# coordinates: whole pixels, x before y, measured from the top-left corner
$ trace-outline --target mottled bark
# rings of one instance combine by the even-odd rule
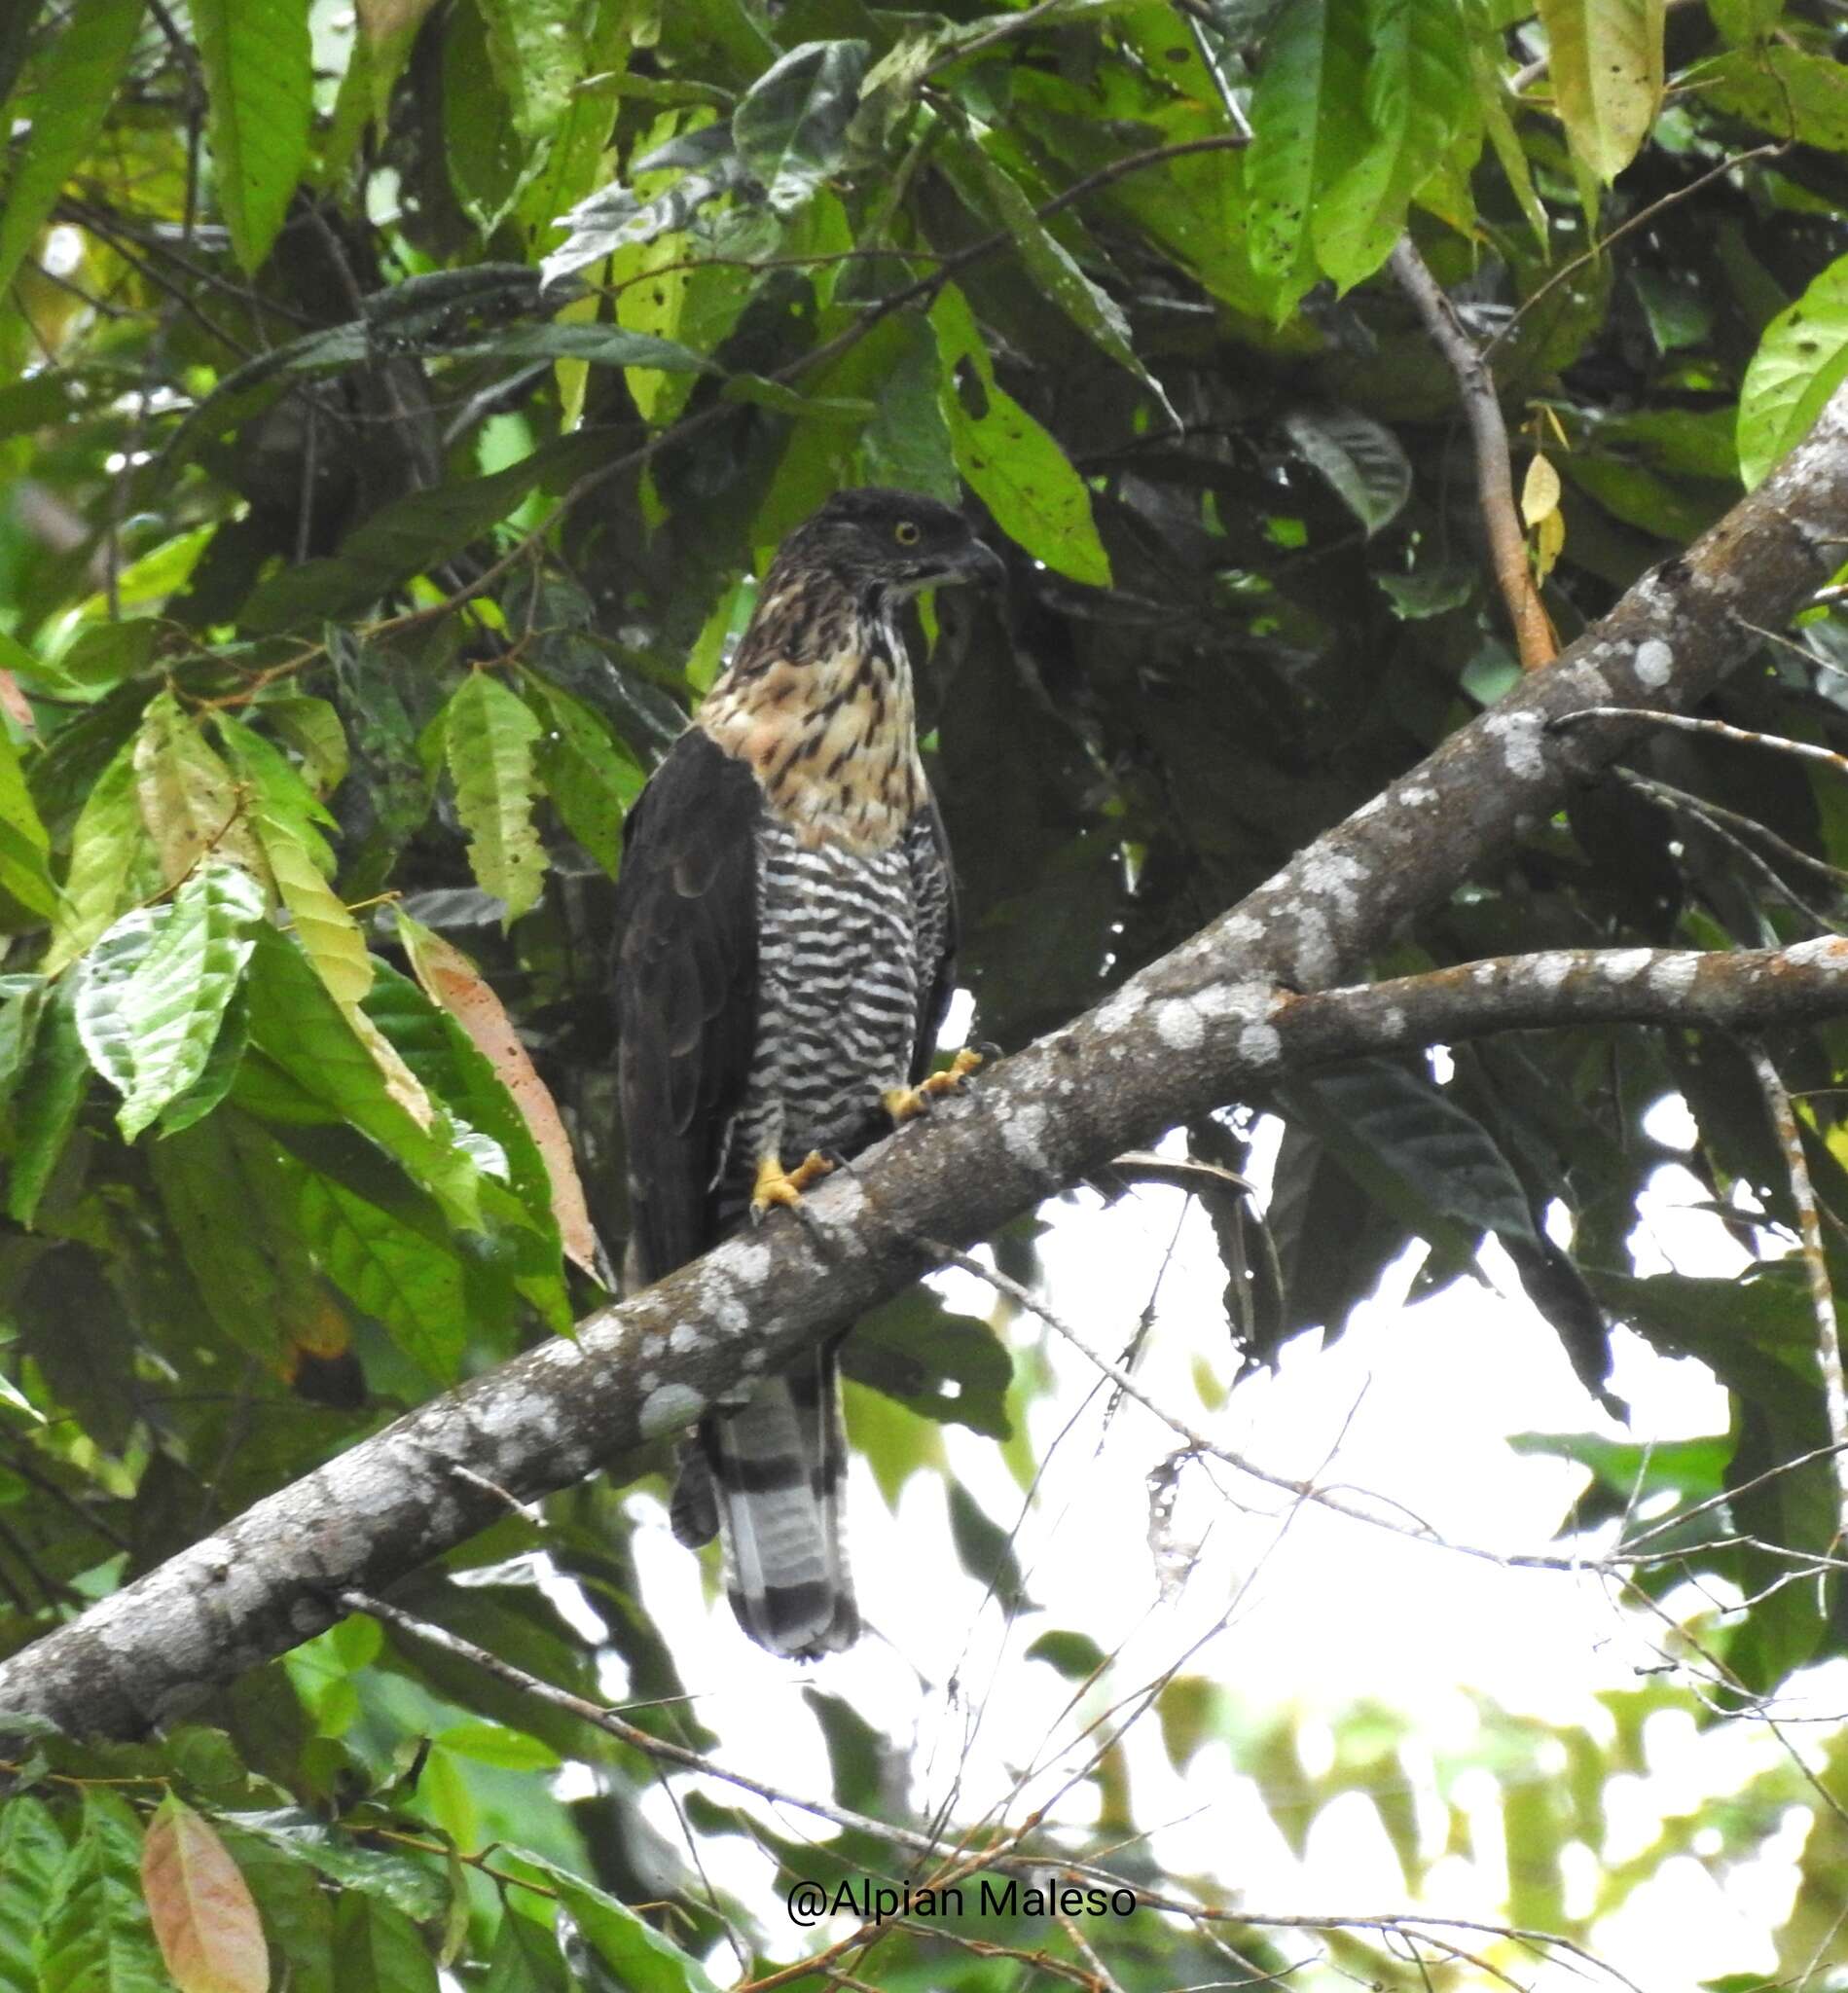
[[[344,1590],[376,1591],[496,1519],[506,1495],[525,1500],[562,1486],[651,1436],[679,1429],[728,1387],[897,1290],[927,1269],[921,1237],[966,1244],[1164,1128],[1310,1063],[1511,1027],[1601,1019],[1762,1024],[1848,1011],[1848,944],[1824,940],[1772,955],[1551,954],[1459,968],[1399,984],[1337,993],[1406,917],[1439,902],[1515,836],[1560,808],[1574,780],[1616,755],[1631,735],[1619,721],[1549,732],[1549,721],[1588,706],[1687,707],[1759,641],[1748,626],[1778,629],[1832,570],[1848,539],[1848,388],[1787,463],[1686,553],[1647,574],[1598,626],[1233,909],[1068,1027],[997,1066],[929,1125],[910,1127],[812,1196],[808,1227],[781,1215],[552,1342],[428,1404],[288,1488],[0,1666],[0,1708],[41,1713],[83,1731],[132,1734],[332,1622]]]

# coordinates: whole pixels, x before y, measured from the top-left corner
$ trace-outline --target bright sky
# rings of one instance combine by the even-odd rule
[[[1044,1346],[1057,1384],[1033,1412],[1035,1454],[1052,1460],[1017,1541],[1032,1597],[1046,1609],[1012,1635],[956,1561],[940,1481],[914,1476],[893,1517],[857,1460],[849,1504],[861,1607],[876,1635],[814,1669],[772,1660],[743,1640],[722,1600],[705,1602],[696,1562],[671,1542],[660,1503],[634,1496],[642,1586],[729,1764],[791,1791],[828,1794],[827,1760],[803,1687],[834,1691],[900,1741],[917,1740],[926,1789],[910,1795],[915,1819],[960,1787],[954,1816],[964,1822],[1006,1795],[1069,1697],[1065,1682],[1022,1651],[1046,1628],[1080,1628],[1119,1656],[1106,1695],[1094,1691],[1080,1717],[1158,1675],[1204,1638],[1185,1669],[1223,1685],[1232,1722],[1248,1735],[1289,1718],[1305,1770],[1323,1770],[1334,1747],[1333,1720],[1359,1700],[1387,1704],[1411,1725],[1397,1757],[1429,1855],[1440,1858],[1448,1832],[1437,1769],[1495,1750],[1483,1697],[1509,1715],[1613,1736],[1598,1690],[1638,1687],[1656,1664],[1655,1624],[1621,1611],[1595,1576],[1519,1570],[1417,1542],[1287,1498],[1219,1467],[1185,1469],[1170,1541],[1200,1548],[1181,1587],[1163,1601],[1149,1540],[1147,1472],[1181,1443],[1151,1412],[1125,1401],[1105,1428],[1094,1370],[1033,1318],[1004,1327],[1016,1355]],[[1406,1308],[1404,1263],[1331,1349],[1305,1338],[1285,1351],[1279,1374],[1248,1380],[1218,1413],[1204,1410],[1192,1380],[1197,1361],[1223,1382],[1233,1371],[1211,1228],[1177,1191],[1152,1187],[1106,1210],[1087,1191],[1046,1208],[1042,1293],[1097,1348],[1120,1356],[1167,1261],[1137,1378],[1150,1395],[1224,1446],[1288,1476],[1393,1498],[1450,1540],[1500,1552],[1556,1549],[1550,1535],[1584,1475],[1566,1462],[1513,1455],[1504,1437],[1525,1431],[1623,1432],[1588,1401],[1505,1264],[1484,1256],[1492,1286],[1463,1285]],[[1151,1715],[1127,1743],[1134,1812],[1173,1874],[1212,1878],[1251,1912],[1380,1912],[1415,1907],[1376,1811],[1359,1793],[1323,1809],[1298,1861],[1225,1743],[1210,1743],[1177,1775]],[[1599,1953],[1648,1993],[1678,1993],[1726,1973],[1773,1970],[1772,1931],[1789,1910],[1808,1819],[1795,1808],[1765,1857],[1721,1891],[1698,1861],[1678,1859],[1597,1929]],[[1609,1784],[1610,1862],[1648,1848],[1665,1819],[1778,1761],[1782,1748],[1761,1724],[1694,1725],[1665,1711],[1646,1730],[1649,1774]],[[1700,1364],[1662,1359],[1620,1330],[1615,1390],[1635,1407],[1631,1438],[1670,1439],[1724,1429],[1725,1397]],[[1486,1770],[1467,1774],[1456,1794],[1469,1816],[1472,1857],[1442,1856],[1416,1907],[1498,1923],[1505,1916],[1501,1788]],[[1711,1216],[1685,1209],[1705,1194],[1684,1171],[1658,1175],[1637,1243],[1643,1270],[1729,1271],[1741,1257]],[[953,1427],[946,1434],[953,1468],[994,1519],[1012,1527],[1023,1501],[994,1443]],[[734,1839],[705,1849],[715,1878],[762,1902],[770,1864]],[[1808,1677],[1798,1715],[1848,1709],[1848,1666]],[[975,1278],[954,1272],[941,1285],[954,1307],[988,1318],[997,1297]],[[1535,1964],[1519,1975],[1539,1993],[1587,1984],[1582,1967]],[[1581,1848],[1567,1870],[1573,1907],[1592,1902],[1599,1860]],[[1078,1784],[1056,1816],[1081,1828],[1095,1790]],[[1062,1783],[1073,1760],[1054,1752],[1059,1778],[1028,1787],[1012,1817]],[[1685,1114],[1665,1105],[1650,1125],[1666,1141],[1685,1137]],[[1792,1731],[1814,1764],[1829,1724]],[[1302,1989],[1352,1982],[1309,1972],[1291,1982]],[[1291,1958],[1317,1950],[1308,1936],[1287,1939]],[[783,1831],[824,1831],[787,1811]]]

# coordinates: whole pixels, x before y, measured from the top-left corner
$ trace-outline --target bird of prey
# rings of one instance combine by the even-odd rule
[[[631,1216],[628,1285],[646,1285],[693,1258],[743,1223],[798,1200],[810,1183],[914,1114],[979,1062],[963,1053],[947,1073],[926,1075],[954,981],[956,908],[946,835],[919,757],[911,668],[895,617],[901,602],[924,588],[1001,577],[1001,563],[956,510],[917,494],[873,488],[838,492],[781,544],[733,659],[630,812],[616,897],[615,990]],[[671,1515],[676,1537],[693,1546],[721,1536],[730,1602],[745,1632],[776,1654],[808,1658],[850,1646],[860,1631],[839,1516],[846,1453],[832,1343],[753,1388],[746,1402],[707,1415],[684,1451]]]

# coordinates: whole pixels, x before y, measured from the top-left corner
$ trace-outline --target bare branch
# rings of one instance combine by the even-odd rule
[[[1457,380],[1474,447],[1478,495],[1496,575],[1513,632],[1522,668],[1531,670],[1551,661],[1558,647],[1529,568],[1524,537],[1514,496],[1508,439],[1490,368],[1407,234],[1396,242],[1388,264]]]

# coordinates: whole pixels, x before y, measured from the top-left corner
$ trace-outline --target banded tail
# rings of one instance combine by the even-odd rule
[[[720,1536],[728,1593],[739,1622],[750,1637],[778,1655],[808,1659],[852,1646],[861,1628],[842,1532],[847,1443],[832,1346],[784,1374],[761,1381],[741,1409],[706,1417],[685,1459],[670,1511],[674,1535],[692,1547]]]

